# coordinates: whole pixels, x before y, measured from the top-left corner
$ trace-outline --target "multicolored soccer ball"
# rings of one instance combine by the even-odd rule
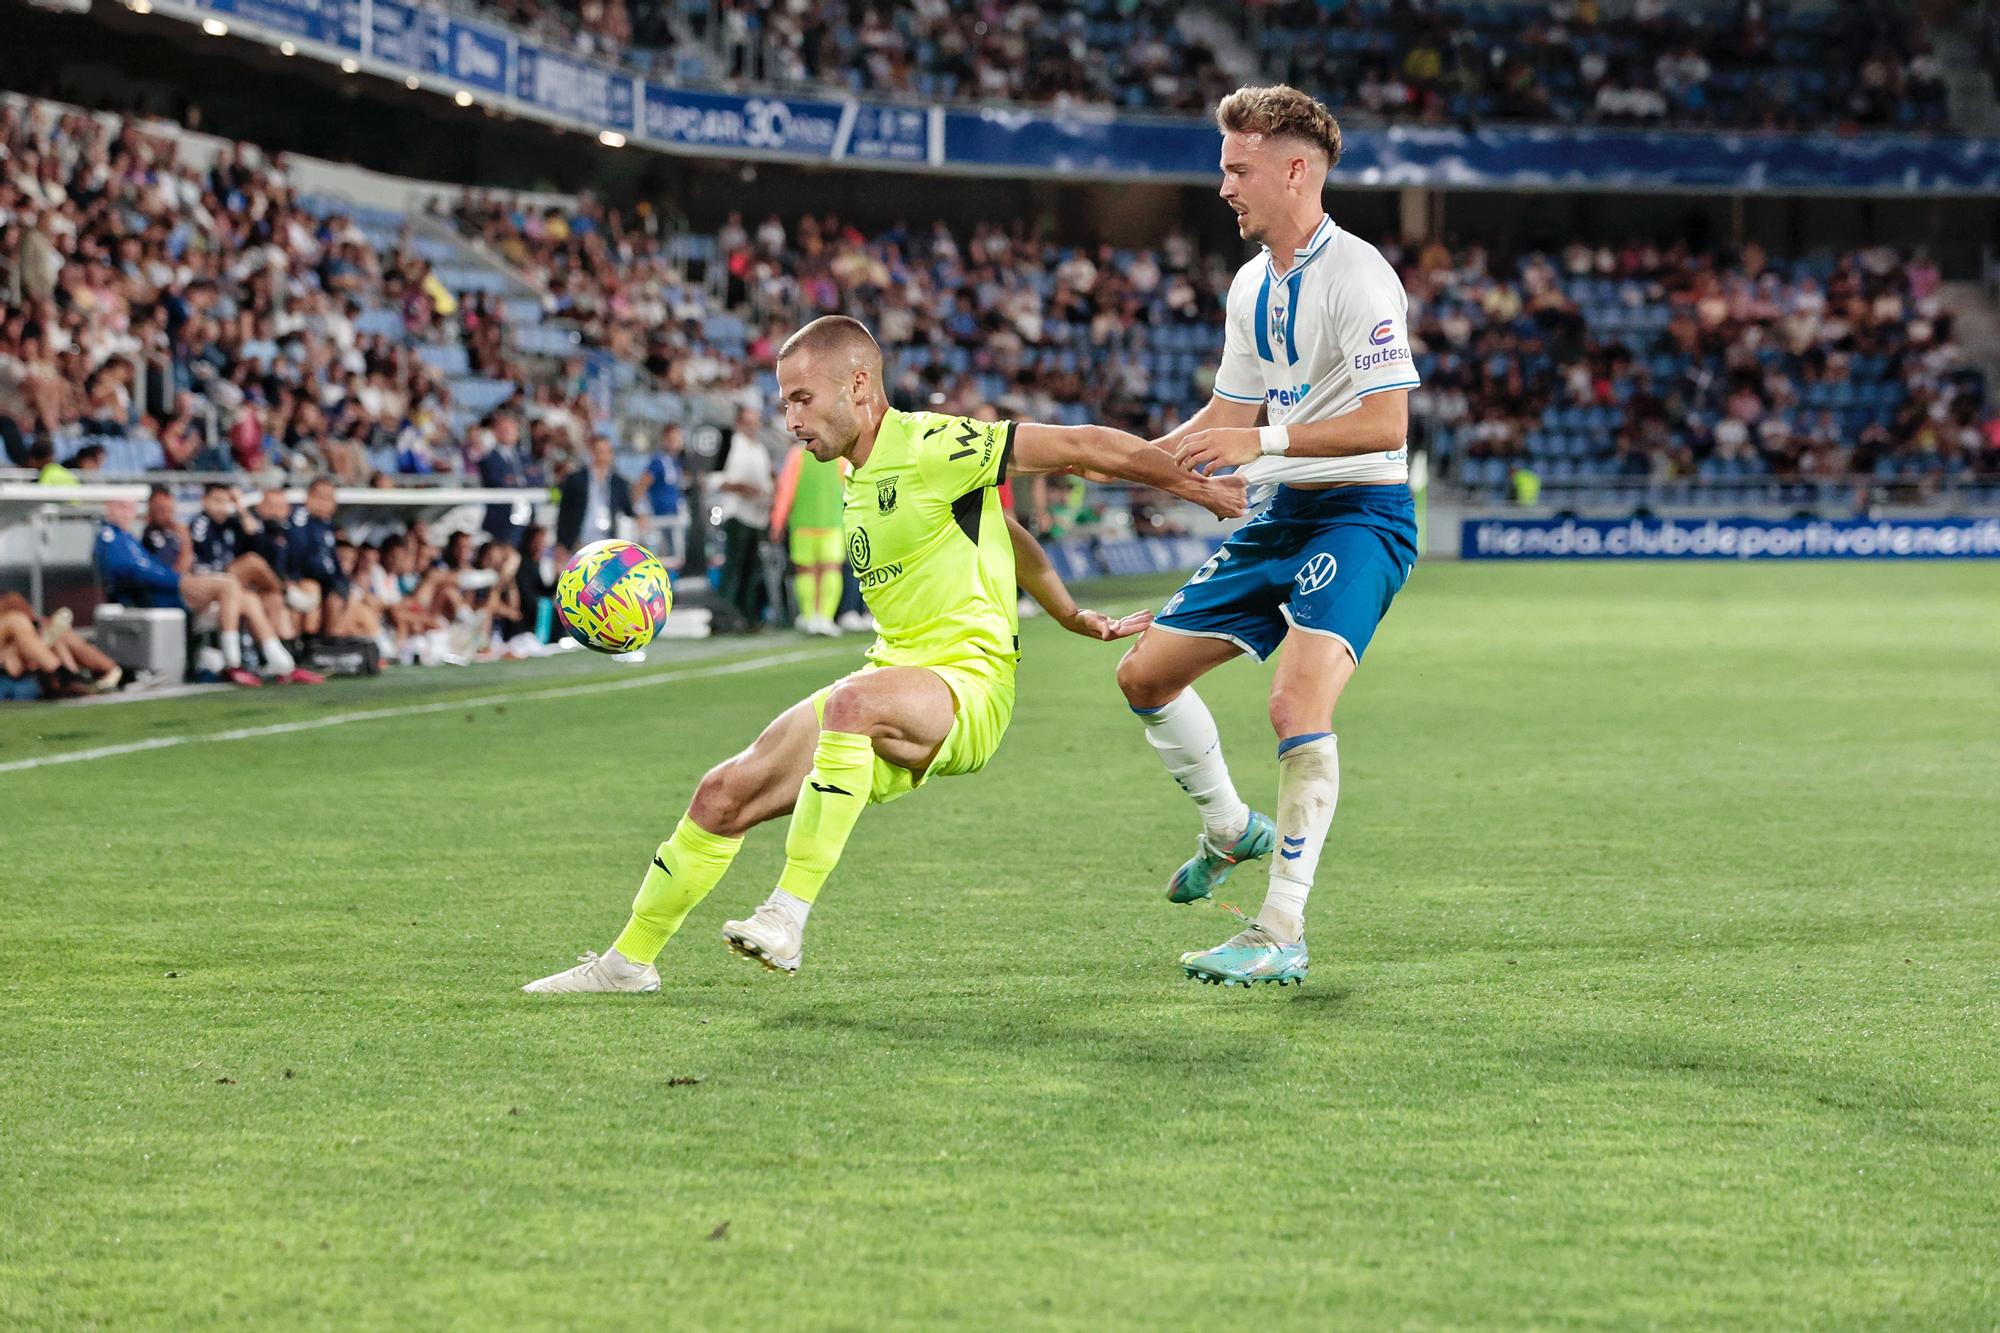
[[[568,634],[589,649],[618,655],[643,648],[654,638],[667,614],[671,600],[669,577],[658,559],[645,547],[619,540],[602,540],[580,549],[558,576],[555,599],[558,617]]]

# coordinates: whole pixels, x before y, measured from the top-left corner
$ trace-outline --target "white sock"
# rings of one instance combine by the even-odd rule
[[[241,638],[239,633],[225,630],[220,634],[222,655],[227,669],[232,670],[240,669],[242,665]]]
[[[259,648],[267,667],[275,674],[286,674],[296,669],[296,662],[280,640],[274,637],[260,642]]]
[[[1145,735],[1175,780],[1197,805],[1210,841],[1226,847],[1242,836],[1249,822],[1249,809],[1236,793],[1221,750],[1219,734],[1210,712],[1191,687],[1164,706],[1151,711],[1134,710],[1145,727]]]
[[[1267,895],[1257,919],[1272,934],[1289,943],[1302,937],[1304,911],[1324,844],[1337,804],[1339,788],[1337,737],[1331,733],[1310,733],[1281,741],[1279,759],[1280,778],[1276,829],[1279,840],[1271,866]]]
[[[627,972],[644,970],[646,964],[631,959],[621,953],[614,945],[606,950],[603,958],[621,970]]]
[[[802,899],[783,889],[775,889],[767,901],[767,905],[775,908],[792,923],[795,928],[802,932],[812,905],[810,901]]]

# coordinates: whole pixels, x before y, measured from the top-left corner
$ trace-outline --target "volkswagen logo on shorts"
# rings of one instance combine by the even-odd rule
[[[857,528],[850,534],[848,542],[848,555],[851,568],[857,576],[867,571],[870,565],[871,555],[869,540],[864,529]]]
[[[1303,566],[1295,577],[1295,583],[1300,595],[1309,595],[1323,589],[1334,581],[1337,571],[1337,562],[1331,554],[1320,553],[1315,555]]]

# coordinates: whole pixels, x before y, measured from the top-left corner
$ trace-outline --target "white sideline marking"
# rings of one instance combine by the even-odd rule
[[[168,736],[0,763],[0,774],[89,761],[191,744],[236,741],[315,730],[360,722],[455,711],[488,706],[575,697],[640,688],[698,678],[738,674],[767,667],[834,656],[825,649],[793,651],[712,666],[671,671],[611,681],[335,714],[315,719],[235,729],[214,733]]]

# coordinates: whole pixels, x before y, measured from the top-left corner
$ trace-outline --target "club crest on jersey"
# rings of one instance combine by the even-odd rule
[[[1309,595],[1326,587],[1334,581],[1337,573],[1337,562],[1331,554],[1322,552],[1315,555],[1303,566],[1295,577],[1295,583],[1301,596]]]
[[[898,476],[890,476],[877,480],[877,494],[878,514],[883,515],[893,514],[897,501],[897,490]]]
[[[1285,342],[1285,306],[1274,302],[1269,309],[1269,339],[1275,345],[1282,346]]]

